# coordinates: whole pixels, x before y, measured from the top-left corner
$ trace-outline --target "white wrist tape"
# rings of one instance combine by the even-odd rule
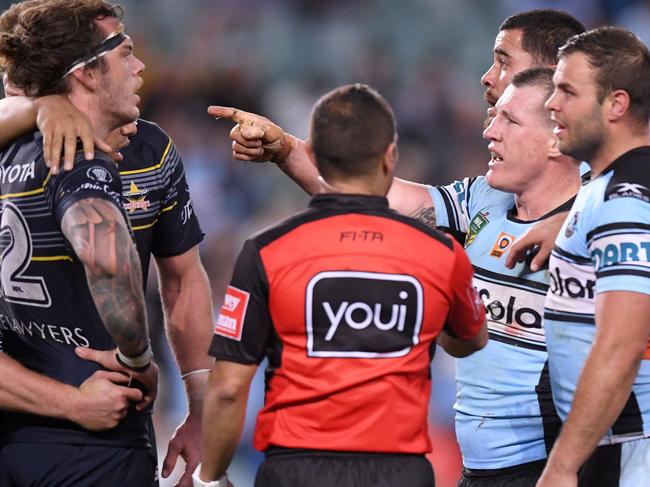
[[[201,464],[199,463],[194,471],[192,475],[193,487],[228,487],[228,478],[227,473],[224,473],[219,479],[210,481],[205,481],[201,479],[199,475],[201,467]]]
[[[151,362],[153,357],[153,353],[150,344],[148,344],[147,349],[141,354],[135,357],[129,357],[125,355],[118,349],[117,353],[117,357],[119,362],[126,367],[134,370],[143,369],[148,366]]]

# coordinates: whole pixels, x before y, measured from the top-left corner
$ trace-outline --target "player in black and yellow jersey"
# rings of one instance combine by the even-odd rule
[[[155,395],[157,372],[152,364],[147,332],[140,265],[123,207],[120,176],[110,157],[98,153],[92,160],[78,163],[72,171],[52,176],[43,163],[41,134],[35,133],[19,138],[0,153],[0,190],[2,205],[0,244],[2,248],[0,320],[6,352],[29,369],[77,387],[101,366],[76,356],[75,347],[82,346],[111,351],[117,344],[117,356],[123,367],[144,385],[145,398],[116,428],[97,434],[70,422],[26,414],[4,413],[2,417],[2,447],[0,451],[0,484],[10,486],[46,482],[57,485],[154,485],[156,460],[148,452],[147,414],[141,410]],[[89,116],[98,132],[103,135],[138,117],[136,92],[142,81],[139,75],[145,66],[132,54],[133,46],[120,21],[119,12],[112,5],[98,0],[49,0],[28,3],[20,12],[16,29],[0,34],[0,54],[11,80],[29,95],[62,93]],[[65,44],[54,41],[64,37]],[[68,21],[72,15],[78,23]]]
[[[143,283],[146,279],[151,256],[155,258],[159,278],[167,331],[186,387],[189,410],[187,416],[172,438],[162,468],[163,477],[171,474],[179,455],[186,461],[185,473],[178,484],[184,487],[191,485],[190,475],[199,459],[202,400],[207,376],[204,372],[211,366],[212,360],[207,354],[195,353],[211,337],[212,323],[211,295],[207,278],[199,257],[198,244],[204,237],[193,209],[181,158],[170,137],[157,124],[139,119],[136,126],[132,123],[113,131],[108,138],[109,146],[95,138],[98,148],[108,151],[130,142],[121,150],[119,170],[122,181],[122,202],[131,223],[136,246],[142,262]],[[93,129],[87,116],[75,108],[64,96],[53,95],[36,98],[16,96],[0,101],[0,146],[7,144],[16,136],[35,130],[37,119],[43,135],[45,162],[57,172],[59,148],[66,145],[66,168],[71,168],[76,153],[75,140],[79,134],[86,150],[86,158],[92,157]],[[107,368],[117,370],[121,368],[109,353],[94,351],[88,348],[77,348],[78,355],[98,361]],[[101,402],[105,414],[80,419],[105,423],[116,416],[114,404]],[[107,383],[103,376],[93,380],[92,386],[100,386],[117,396],[125,391]],[[16,15],[28,2],[13,5],[14,18],[6,18],[2,28],[13,30]],[[100,402],[100,398],[86,386],[79,396],[87,401]],[[22,95],[21,91],[11,84],[5,73],[4,86],[7,95]],[[25,381],[26,394],[41,382]],[[16,406],[24,409],[30,405],[24,401]],[[34,412],[50,415],[50,410]],[[68,143],[62,143],[64,134]]]

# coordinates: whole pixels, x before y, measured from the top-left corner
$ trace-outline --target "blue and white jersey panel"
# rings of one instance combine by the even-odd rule
[[[456,434],[461,448],[465,467],[477,469],[498,469],[544,459],[559,427],[559,419],[553,407],[546,365],[547,356],[542,318],[548,279],[546,269],[534,273],[522,262],[512,270],[505,267],[505,258],[512,244],[532,223],[518,220],[511,210],[514,206],[514,195],[489,188],[484,177],[466,179],[448,186],[429,188],[436,212],[438,226],[466,232],[466,250],[475,269],[474,283],[486,306],[489,340],[485,348],[457,362]]]
[[[550,261],[550,286],[546,302],[545,321],[549,352],[549,361],[554,400],[560,417],[565,420],[570,409],[580,373],[591,348],[595,335],[595,305],[598,294],[613,291],[629,291],[650,294],[650,182],[650,148],[644,147],[628,152],[614,162],[601,175],[582,187],[557,239]],[[622,442],[650,436],[650,360],[643,360],[630,396],[620,416],[600,443],[607,444]]]

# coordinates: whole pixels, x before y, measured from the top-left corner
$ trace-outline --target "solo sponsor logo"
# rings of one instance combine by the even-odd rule
[[[504,301],[497,298],[493,299],[488,289],[479,289],[478,293],[485,304],[488,319],[495,322],[508,325],[518,325],[524,328],[529,328],[542,329],[542,316],[538,311],[530,307],[519,306],[516,295],[505,296]],[[540,296],[542,303],[544,298]]]
[[[549,272],[550,282],[550,290],[553,295],[572,298],[579,298],[594,299],[594,289],[597,281],[589,279],[584,282],[575,277],[566,277],[561,274],[560,268],[556,266]]]
[[[406,355],[419,340],[423,308],[422,286],[413,276],[351,271],[328,271],[317,274],[308,283],[306,301],[306,325],[308,355],[312,357],[345,357],[368,358],[393,357]]]

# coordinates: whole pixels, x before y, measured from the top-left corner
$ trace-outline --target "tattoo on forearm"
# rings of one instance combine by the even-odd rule
[[[148,342],[145,307],[139,258],[122,215],[111,203],[101,199],[89,198],[73,204],[65,213],[62,222],[62,231],[71,243],[79,259],[84,263],[89,286],[99,313],[107,329],[123,353],[129,356],[138,355],[146,349]]]
[[[413,217],[431,228],[435,229],[437,228],[436,221],[436,216],[435,207],[429,207],[423,208],[418,211],[412,215]]]

